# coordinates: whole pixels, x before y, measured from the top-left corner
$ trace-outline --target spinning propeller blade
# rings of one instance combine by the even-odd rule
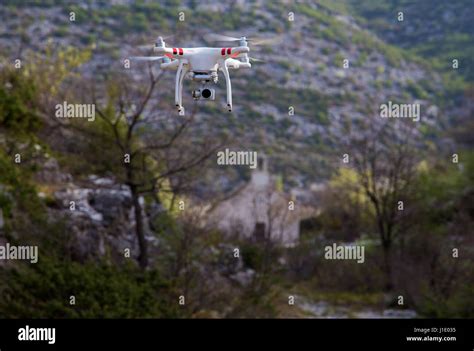
[[[249,57],[249,59],[251,62],[266,63],[266,62],[267,61],[263,60],[257,58]]]
[[[154,45],[152,44],[145,44],[147,45],[142,45],[138,46],[139,49],[144,50],[150,50],[154,48]]]
[[[140,61],[155,61],[164,58],[164,56],[136,56],[134,57],[130,57],[131,60]]]
[[[270,45],[277,44],[281,41],[281,37],[274,37],[272,38],[253,39],[249,39],[249,40],[252,44],[253,45],[259,45],[257,46],[264,45]]]
[[[238,41],[241,39],[239,38],[233,37],[217,34],[213,33],[209,33],[204,36],[204,39],[207,41]]]
[[[163,40],[167,40],[176,36],[176,34],[171,34],[173,35],[161,36],[161,35],[157,37],[159,38],[160,36]]]
[[[250,61],[255,62],[262,63],[266,63],[267,61],[260,59],[248,56],[247,56]],[[237,58],[241,58],[246,57],[244,56],[248,54],[241,54],[237,56]]]
[[[245,40],[252,43],[252,45],[270,45],[275,44],[281,41],[281,37],[263,38],[246,38],[245,36]],[[207,41],[223,41],[221,42],[230,41],[240,41],[242,38],[233,37],[219,34],[211,33],[204,35],[204,39]]]

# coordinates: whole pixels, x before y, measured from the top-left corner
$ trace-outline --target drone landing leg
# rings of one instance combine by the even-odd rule
[[[225,63],[222,66],[221,70],[223,73],[225,77],[226,82],[227,98],[227,105],[230,113],[232,110],[232,95],[231,82],[229,72],[227,67]]]
[[[184,66],[180,76],[179,85],[179,107],[180,105],[181,109],[184,109],[182,105],[182,100],[183,82],[184,78],[188,72],[189,70],[187,66]]]
[[[178,111],[182,111],[182,107],[180,99],[180,89],[182,78],[181,78],[183,71],[183,64],[181,61],[177,70],[176,76],[175,87],[175,103],[178,108]]]

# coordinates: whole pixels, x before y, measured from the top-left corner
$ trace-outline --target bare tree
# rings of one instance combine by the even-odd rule
[[[146,235],[146,231],[143,220],[143,209],[139,198],[145,194],[152,194],[157,199],[156,195],[165,180],[171,183],[171,189],[166,189],[173,192],[180,190],[173,186],[172,178],[181,173],[185,173],[203,164],[205,160],[214,154],[219,145],[210,138],[193,138],[188,132],[195,115],[195,109],[189,116],[180,118],[159,104],[159,99],[154,99],[153,93],[163,74],[155,74],[150,64],[148,68],[148,81],[143,89],[136,89],[141,84],[137,82],[131,82],[129,77],[109,79],[106,84],[108,88],[106,97],[100,96],[93,89],[93,100],[98,116],[103,122],[105,130],[111,134],[115,148],[120,154],[121,173],[114,175],[130,188],[136,223],[135,230],[139,246],[139,263],[142,268],[146,268],[149,262]]]
[[[404,208],[412,193],[411,189],[413,185],[418,157],[415,145],[417,138],[417,131],[412,121],[404,121],[386,120],[381,122],[375,118],[370,120],[356,133],[351,133],[347,139],[343,142],[350,157],[350,164],[357,172],[360,185],[373,209],[375,226],[380,239],[383,250],[384,262],[383,266],[386,277],[386,290],[393,289],[391,255],[394,238],[400,235],[405,231],[408,221],[405,221]]]

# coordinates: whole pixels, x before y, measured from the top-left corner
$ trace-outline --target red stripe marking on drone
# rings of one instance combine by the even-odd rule
[[[179,55],[183,55],[184,52],[182,48],[177,49],[179,50]]]
[[[231,53],[231,48],[227,48],[227,54],[230,55]]]
[[[221,55],[224,56],[225,54],[225,50],[227,49],[223,48],[221,50]]]
[[[176,55],[177,53],[177,49],[175,48],[173,48],[173,55]]]

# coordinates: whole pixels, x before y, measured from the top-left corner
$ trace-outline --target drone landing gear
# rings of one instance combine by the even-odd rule
[[[185,110],[183,106],[182,105],[182,96],[183,80],[189,70],[187,66],[184,66],[183,62],[180,62],[177,72],[176,76],[175,89],[175,103],[178,109],[178,112],[181,117],[185,114]]]
[[[225,62],[226,61],[224,61],[220,68],[224,75],[226,82],[227,103],[229,113],[230,112],[232,112],[232,93],[231,82],[229,73],[228,68]]]

